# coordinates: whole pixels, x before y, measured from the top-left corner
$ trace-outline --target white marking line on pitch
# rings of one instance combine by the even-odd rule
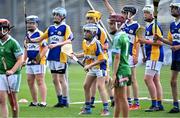
[[[146,97],[143,97],[139,98],[139,100],[152,100],[150,98]],[[172,102],[174,100],[170,99],[163,99],[164,102]],[[73,103],[69,103],[72,104],[84,104],[84,102],[71,102]],[[102,103],[102,101],[95,101],[95,103]],[[110,102],[110,100],[107,101]],[[180,103],[180,100],[179,101]]]
[[[72,104],[84,104],[86,102],[71,102],[73,103],[69,103]],[[148,100],[148,97],[142,97],[140,98],[138,99],[140,100]],[[102,103],[102,101],[95,101],[95,103]],[[107,101],[110,102],[110,100]]]

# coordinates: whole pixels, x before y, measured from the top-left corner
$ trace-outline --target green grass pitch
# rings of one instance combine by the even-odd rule
[[[51,76],[48,70],[47,70],[46,74],[47,94],[47,100],[48,106],[45,108],[35,107],[37,108],[28,107],[29,103],[25,104],[19,103],[20,109],[20,114],[19,112],[20,117],[100,117],[100,112],[102,109],[102,104],[100,103],[96,104],[96,108],[94,108],[92,114],[90,115],[78,115],[83,104],[70,104],[70,108],[53,108],[53,105],[56,104],[57,100],[55,93],[54,85],[53,85]],[[69,81],[70,101],[71,103],[76,102],[82,102],[84,101],[83,82],[85,77],[85,73],[82,68],[78,65],[69,65]],[[167,113],[171,108],[172,107],[171,102],[164,102],[165,111],[159,112],[148,113],[144,112],[144,109],[148,108],[150,106],[151,102],[152,101],[142,100],[140,102],[141,108],[140,110],[134,111],[130,111],[129,117],[163,117],[161,118],[168,117],[180,117],[180,113],[175,114],[171,114]],[[170,80],[170,76],[171,72],[169,66],[163,66],[161,73],[161,82],[163,87],[163,91],[164,99],[172,99],[171,95]],[[137,78],[139,86],[139,91],[140,97],[149,97],[149,95],[143,79],[144,73],[144,66],[138,66],[137,71]],[[19,99],[24,98],[31,102],[31,98],[29,90],[26,79],[25,70],[24,68],[22,71],[22,79],[20,91],[18,95]],[[98,91],[96,95],[96,100],[100,100],[99,96]],[[111,107],[110,109],[111,113],[110,117],[114,116],[113,115],[113,111]],[[178,91],[180,91],[179,88]]]

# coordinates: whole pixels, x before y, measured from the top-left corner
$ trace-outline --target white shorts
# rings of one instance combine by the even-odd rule
[[[133,58],[133,56],[129,55],[129,60],[128,60],[130,67],[136,67],[136,65],[134,65]]]
[[[16,74],[8,76],[8,79],[7,76],[4,74],[0,74],[0,91],[8,91],[9,90],[8,85],[9,82],[9,85],[12,91],[17,92],[19,92],[20,85],[21,79],[21,75],[20,74]]]
[[[156,75],[160,75],[160,71],[148,69],[145,70],[145,75],[148,75],[154,77]]]
[[[26,68],[26,73],[29,74],[41,74],[46,72],[46,66],[44,65],[27,65]]]
[[[64,63],[62,63],[58,61],[48,61],[48,65],[51,71],[52,70],[61,70],[66,69],[66,64]]]
[[[87,74],[87,75],[99,77],[103,77],[107,76],[107,71],[106,70],[94,69],[89,69],[88,73]]]
[[[163,62],[157,61],[148,60],[147,62],[146,60],[146,68],[145,69],[155,70],[159,72],[161,69]]]

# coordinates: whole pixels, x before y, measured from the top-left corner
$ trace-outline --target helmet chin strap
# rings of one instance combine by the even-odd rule
[[[7,35],[9,31],[4,32],[3,26],[1,29],[1,33],[4,34],[0,37],[1,39],[4,38],[6,35],[6,33]]]
[[[3,35],[1,38],[0,36],[1,39],[5,37],[3,36],[6,36],[9,32],[14,26],[10,26],[12,27],[8,28],[8,31],[4,32],[4,28],[2,26],[1,31],[1,32]]]

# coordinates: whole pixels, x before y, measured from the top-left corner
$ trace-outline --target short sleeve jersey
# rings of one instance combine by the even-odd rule
[[[128,62],[129,52],[129,39],[126,33],[124,32],[118,32],[117,34],[116,32],[114,39],[113,38],[112,53],[112,59],[114,64],[114,58],[116,54],[120,54],[120,61],[118,69],[118,74],[120,74],[125,76],[129,75],[128,76],[131,74],[130,67]]]
[[[73,35],[71,31],[70,26],[63,22],[61,24],[57,26],[55,25],[51,25],[45,32],[42,36],[42,38],[46,39],[47,37],[48,39],[48,44],[54,44],[65,41],[66,40],[73,40]],[[67,61],[67,55],[65,53],[61,52],[61,46],[57,46],[57,47],[50,49],[48,55],[47,60],[54,61],[60,61],[62,63],[66,63]]]
[[[9,37],[5,42],[3,42],[0,40],[0,65],[1,65],[0,68],[0,74],[5,74],[6,72],[6,71],[3,65],[2,61],[3,57],[7,66],[7,70],[11,69],[15,64],[17,60],[18,57],[22,55],[23,55],[22,49],[21,48],[19,44],[15,39],[10,36]],[[15,74],[19,74],[20,72],[20,67],[15,73]]]
[[[28,43],[27,46],[27,56],[29,61],[36,58],[37,55],[42,51],[43,47],[47,46],[47,40],[43,40],[42,42],[38,43]],[[35,39],[39,37],[43,34],[40,30],[37,29],[31,34],[28,32],[28,35],[31,35],[29,37],[31,38],[35,38]],[[46,62],[46,57],[44,57],[46,56],[42,57],[40,64],[45,64]]]

